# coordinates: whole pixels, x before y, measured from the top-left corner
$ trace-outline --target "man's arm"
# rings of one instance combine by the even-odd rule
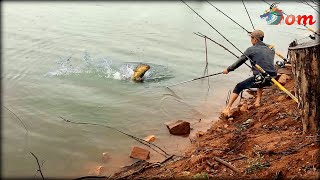
[[[239,67],[244,63],[245,63],[245,62],[247,59],[247,57],[243,55],[238,59],[238,60],[227,68],[228,72],[233,71]]]
[[[224,74],[228,74],[228,72],[233,71],[239,67],[244,63],[246,62],[247,58],[246,56],[250,57],[251,54],[253,50],[252,51],[252,47],[250,47],[243,53],[246,55],[241,55],[237,61],[231,65],[226,69],[224,70]]]

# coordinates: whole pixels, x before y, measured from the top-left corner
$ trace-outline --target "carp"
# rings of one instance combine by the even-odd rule
[[[142,82],[143,81],[143,77],[146,72],[150,69],[150,66],[146,64],[139,64],[134,70],[134,72],[131,78],[131,80],[138,82]]]

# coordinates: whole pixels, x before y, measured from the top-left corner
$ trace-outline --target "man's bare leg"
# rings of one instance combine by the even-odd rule
[[[263,88],[258,88],[257,92],[257,96],[256,100],[254,104],[255,107],[259,107],[261,105],[260,102],[261,104],[261,99],[263,91]]]
[[[237,98],[239,95],[235,93],[232,93],[230,97],[229,103],[228,104],[224,110],[223,110],[222,114],[225,116],[229,117],[230,115],[230,110],[234,102]]]

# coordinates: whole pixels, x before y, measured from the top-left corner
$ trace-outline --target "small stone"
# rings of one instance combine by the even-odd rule
[[[254,120],[252,119],[247,119],[246,121],[241,124],[246,125],[248,125],[252,123],[253,123]]]
[[[240,109],[241,112],[243,113],[247,113],[248,111],[248,105],[247,104],[243,104]]]
[[[181,173],[185,176],[189,176],[190,174],[190,172],[188,171],[184,171]]]
[[[240,113],[240,109],[238,106],[237,108],[231,109],[231,111],[230,112],[233,117],[237,117],[240,116],[241,112]]]
[[[93,169],[88,173],[89,175],[98,176],[102,175],[106,170],[107,169],[103,166],[98,166],[97,168]]]
[[[292,68],[292,64],[290,64],[286,63],[285,66],[286,67]]]
[[[156,140],[155,135],[149,135],[151,136],[146,136],[148,137],[144,138],[145,141],[150,142],[154,142]]]
[[[235,119],[231,117],[227,119],[230,121],[233,121]]]
[[[228,125],[226,124],[225,123],[224,128],[228,128]]]
[[[136,146],[135,145],[132,149],[130,156],[130,158],[133,158],[142,160],[146,160],[150,158],[150,151],[144,149]]]
[[[239,108],[245,103],[242,101],[240,102],[239,102],[237,107],[239,107]]]
[[[286,83],[290,78],[291,77],[286,74],[282,74],[279,79],[278,82],[283,85],[287,84]]]
[[[286,99],[286,96],[284,95],[282,95],[278,97],[277,100],[278,101],[282,101]]]
[[[105,163],[110,160],[110,154],[107,152],[103,152],[102,155],[102,161]]]
[[[98,175],[102,175],[106,170],[107,169],[103,166],[99,166],[97,169],[97,173]]]
[[[171,122],[165,122],[164,124],[167,126],[169,126],[169,124],[173,123]]]
[[[282,68],[280,70],[279,68],[277,72],[280,74],[292,75],[290,74],[292,74],[292,71],[288,69]]]
[[[167,127],[169,130],[170,134],[177,135],[186,135],[190,134],[190,123],[182,120],[178,120],[178,121],[168,124]]]
[[[198,131],[196,134],[196,135],[198,138],[203,136],[205,133],[201,131]]]

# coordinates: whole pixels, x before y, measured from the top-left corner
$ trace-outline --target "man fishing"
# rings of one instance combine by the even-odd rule
[[[253,62],[261,66],[271,77],[276,77],[277,73],[274,67],[274,61],[275,51],[272,50],[262,42],[264,37],[263,31],[259,30],[255,30],[250,33],[252,46],[248,48],[240,58],[233,64],[223,71],[224,74],[228,74],[229,72],[233,71],[239,67],[246,62],[247,58],[248,57],[254,61],[250,64],[254,67]],[[226,107],[221,113],[222,117],[230,117],[231,115],[230,110],[234,102],[242,91],[245,89],[254,88],[258,88],[257,92],[257,96],[256,100],[254,104],[255,108],[260,106],[260,104],[263,91],[263,87],[267,86],[271,86],[270,80],[264,78],[259,71],[252,67],[253,75],[247,79],[237,84],[234,89],[232,94],[231,94],[229,102]]]

